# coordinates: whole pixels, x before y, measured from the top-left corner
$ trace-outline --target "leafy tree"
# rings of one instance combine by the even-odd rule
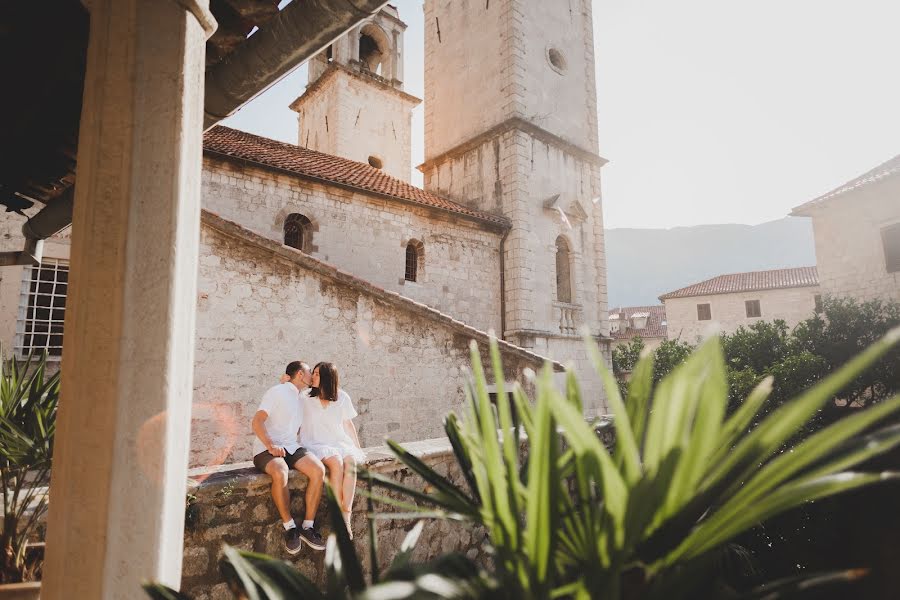
[[[805,350],[822,358],[825,370],[829,372],[844,364],[873,341],[900,324],[900,304],[875,299],[861,303],[854,299],[825,297],[821,309],[813,317],[802,322],[795,328],[792,335],[798,348]],[[861,375],[838,394],[841,400],[838,406],[848,409],[872,404],[886,398],[900,389],[900,349],[895,349],[877,363],[872,369]]]

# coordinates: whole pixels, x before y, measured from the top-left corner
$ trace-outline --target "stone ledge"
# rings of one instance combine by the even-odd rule
[[[251,461],[225,464],[210,467],[206,466],[193,468],[188,471],[188,491],[193,494],[201,487],[206,491],[216,491],[223,488],[239,486],[248,489],[263,487],[268,488],[271,480],[267,474],[258,472]],[[433,459],[452,454],[452,446],[447,438],[434,438],[411,442],[401,443],[401,446],[415,456],[423,460]],[[363,448],[366,455],[365,466],[374,471],[389,471],[399,466],[393,454],[386,445]],[[303,479],[302,475],[292,469],[290,475],[291,479]]]

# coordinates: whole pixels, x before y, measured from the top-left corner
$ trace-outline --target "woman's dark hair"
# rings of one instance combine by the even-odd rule
[[[339,376],[337,368],[333,363],[325,362],[320,362],[313,368],[319,370],[319,387],[311,389],[310,396],[334,402],[337,398],[339,386]]]

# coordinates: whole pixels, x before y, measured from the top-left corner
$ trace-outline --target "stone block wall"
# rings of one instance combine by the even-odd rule
[[[855,297],[863,301],[878,298],[900,301],[900,272],[889,273],[886,268],[885,251],[881,236],[881,228],[900,222],[900,174],[894,174],[811,207],[804,213],[812,217],[813,223],[818,271],[823,294]]]
[[[189,493],[192,497],[192,505],[186,512],[182,590],[195,600],[223,600],[233,598],[219,572],[219,562],[224,544],[288,560],[304,574],[322,586],[325,578],[324,552],[314,551],[305,545],[299,554],[291,557],[284,549],[280,521],[270,495],[270,477],[255,471],[249,462],[211,469],[195,469],[190,472]],[[464,553],[473,560],[485,563],[485,532],[468,524],[428,520],[413,554],[413,561],[421,562],[452,551]],[[463,484],[447,439],[435,439],[403,444],[408,450],[457,484]],[[424,483],[390,455],[385,447],[367,448],[366,467],[410,487],[423,489]],[[407,533],[416,522],[411,520],[379,520],[377,527],[380,566],[383,570],[394,557]],[[353,516],[354,542],[368,576],[369,570],[368,527],[366,498],[357,493]],[[293,470],[290,479],[292,510],[296,520],[302,517],[306,478]],[[317,513],[317,524],[326,536],[330,529],[329,515],[323,500]],[[400,499],[401,495],[378,488],[378,494]],[[391,507],[379,504],[375,507],[378,512],[391,512]],[[358,489],[366,485],[360,481]]]
[[[419,100],[373,78],[334,64],[321,79],[310,86],[309,90],[291,106],[299,115],[299,136],[298,145],[367,164],[369,155],[379,158],[386,173],[408,183],[411,177],[411,111]]]
[[[500,268],[499,245],[501,232],[452,214],[304,180],[248,165],[207,157],[204,162],[203,181],[203,202],[207,209],[281,243],[285,218],[292,213],[301,213],[313,222],[312,255],[379,286],[396,292],[450,314],[479,329],[500,329]],[[423,243],[424,255],[417,283],[404,281],[405,247],[412,239]]]
[[[667,320],[667,334],[669,339],[678,339],[695,344],[699,338],[723,332],[732,333],[740,326],[747,326],[758,321],[785,320],[790,328],[803,320],[812,316],[815,308],[815,296],[823,292],[819,286],[805,287],[681,298],[671,298],[664,301]],[[745,304],[746,300],[760,300],[761,317],[747,317]],[[712,320],[698,321],[697,304],[710,304]]]
[[[487,335],[428,307],[382,289],[214,215],[205,212],[201,240],[191,464],[196,466],[228,463],[250,459],[253,436],[248,425],[265,390],[275,384],[289,360],[333,361],[340,369],[341,385],[350,395],[360,415],[356,421],[363,445],[377,445],[387,436],[404,441],[440,436],[444,414],[462,406],[471,339],[477,340],[486,356]],[[544,357],[504,343],[502,347],[506,381],[520,379],[524,368],[540,369]]]

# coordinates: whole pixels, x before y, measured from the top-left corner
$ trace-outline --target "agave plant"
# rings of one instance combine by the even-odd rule
[[[747,430],[771,391],[772,380],[762,381],[733,416],[725,417],[728,394],[724,361],[718,338],[708,342],[654,388],[652,356],[643,357],[636,367],[624,400],[591,339],[586,341],[606,390],[615,419],[616,439],[612,452],[604,446],[592,425],[584,420],[578,383],[570,371],[564,394],[555,388],[549,367],[537,379],[537,396],[533,404],[517,385],[507,397],[497,343],[490,344],[498,401],[491,403],[477,346],[472,346],[473,380],[464,421],[450,413],[444,426],[465,484],[459,486],[392,441],[388,443],[396,457],[426,482],[421,491],[376,473],[361,471],[361,480],[407,495],[406,502],[369,493],[371,586],[366,580],[331,491],[328,496],[333,530],[326,550],[327,585],[323,591],[283,561],[228,549],[225,575],[236,590],[250,599],[329,598],[541,598],[660,599],[738,597],[734,592],[715,586],[710,576],[726,543],[748,528],[802,504],[878,482],[897,478],[899,474],[853,472],[851,468],[900,444],[900,425],[882,426],[888,417],[900,411],[900,395],[845,419],[782,452],[783,445],[839,391],[900,340],[899,328],[799,397],[781,406],[754,428]],[[378,572],[376,519],[417,517],[455,519],[485,528],[493,553],[493,569],[487,574],[461,555],[448,555],[423,565],[410,565],[409,555],[422,526],[421,521],[410,533],[399,556],[383,575]],[[862,571],[849,570],[775,581],[739,596],[747,600],[795,597],[812,586],[857,578]],[[147,590],[156,600],[182,600],[186,597],[160,586],[148,586]],[[386,503],[401,511],[375,514],[371,500]],[[524,459],[521,440],[528,440]]]
[[[21,363],[14,358],[0,361],[0,483],[2,487],[3,521],[0,527],[0,583],[13,583],[34,579],[40,564],[28,555],[29,544],[33,541],[47,509],[46,487],[49,481],[59,389],[59,372],[48,376],[46,356],[36,357],[31,355]]]
[[[498,399],[495,409],[488,395],[484,370],[476,346],[472,347],[474,384],[469,393],[467,419],[449,415],[444,426],[466,484],[456,485],[392,441],[388,443],[396,456],[427,483],[426,491],[414,489],[372,472],[365,474],[378,486],[404,493],[413,501],[407,507],[434,516],[463,520],[486,528],[493,550],[497,594],[510,598],[712,598],[722,591],[710,586],[712,558],[731,539],[757,524],[800,505],[874,483],[898,478],[898,474],[855,472],[851,468],[900,444],[900,425],[875,427],[900,410],[900,395],[833,424],[784,452],[784,444],[846,385],[887,352],[900,336],[896,330],[791,402],[785,403],[748,432],[748,428],[771,392],[772,379],[762,381],[733,415],[726,418],[728,395],[725,365],[719,339],[711,339],[651,391],[653,366],[650,354],[638,361],[625,399],[591,339],[586,343],[604,385],[615,422],[616,442],[611,453],[601,442],[593,427],[583,419],[578,381],[569,373],[565,394],[555,389],[549,367],[537,379],[537,399],[532,405],[518,385],[512,390],[513,402],[504,401],[503,372],[496,342],[490,346]],[[774,582],[746,596],[775,598],[809,585],[857,577],[859,570]],[[528,439],[527,460],[520,457],[519,419]]]

